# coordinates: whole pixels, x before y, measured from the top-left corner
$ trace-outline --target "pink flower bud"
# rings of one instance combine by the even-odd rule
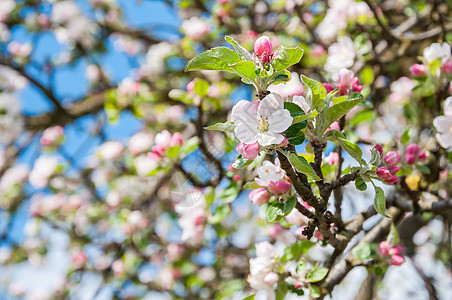
[[[266,203],[268,203],[270,196],[269,192],[264,188],[253,189],[249,194],[249,198],[252,203],[257,205],[260,206]]]
[[[289,143],[288,139],[285,137],[284,138],[284,139],[281,143],[276,146],[278,147],[286,147]]]
[[[360,93],[362,91],[363,87],[362,85],[357,85],[353,88],[352,92]]]
[[[279,195],[286,193],[290,188],[291,187],[291,183],[284,181],[281,180],[276,182],[270,181],[269,186],[268,186],[270,191],[274,194]]]
[[[310,53],[311,57],[316,57],[314,58],[320,57],[326,53],[324,52],[326,52],[324,47],[320,45],[316,45],[312,50]]]
[[[174,146],[177,145],[181,146],[183,143],[183,138],[181,133],[177,132],[173,134],[170,141],[170,146]]]
[[[395,245],[392,249],[389,250],[389,254],[392,255],[398,255],[402,252],[403,248],[399,245]]]
[[[336,152],[331,152],[329,156],[326,159],[328,163],[332,166],[336,165],[338,163],[339,159],[339,154]]]
[[[276,240],[277,236],[283,231],[283,227],[281,226],[282,225],[277,224],[273,225],[270,229],[270,234],[269,232],[270,237],[274,240]]]
[[[380,154],[381,157],[383,154],[383,147],[380,145],[378,144],[374,146],[374,149],[378,149],[377,150]]]
[[[391,151],[387,153],[384,158],[385,163],[389,165],[393,165],[399,161],[400,159],[400,155],[395,151]]]
[[[447,73],[452,73],[452,60],[448,60],[447,62],[443,64],[441,68],[443,68],[441,69]]]
[[[416,77],[420,77],[425,75],[425,66],[422,64],[414,64],[409,68],[411,75],[411,76]]]
[[[253,160],[256,158],[259,153],[259,145],[257,142],[252,144],[247,144],[240,142],[236,148],[237,151],[241,153],[244,158],[249,160]]]
[[[392,178],[388,180],[386,180],[384,181],[388,184],[393,184],[399,180],[400,179],[396,176],[392,176]]]
[[[189,93],[193,92],[195,83],[195,81],[193,80],[189,82],[186,87],[186,91]]]
[[[205,219],[203,215],[200,215],[196,217],[194,221],[194,225],[197,226],[201,225],[203,224]]]
[[[411,144],[409,144],[406,148],[406,153],[412,154],[416,155],[420,150],[419,146],[417,144],[413,143]]]
[[[256,41],[254,45],[254,52],[260,57],[262,62],[268,62],[269,56],[271,55],[272,51],[272,44],[270,38],[267,36],[260,36]]]
[[[386,181],[387,180],[391,180],[393,176],[387,168],[378,168],[377,171],[377,176]]]
[[[409,164],[413,164],[415,163],[417,159],[415,154],[413,154],[407,153],[404,158],[405,162]]]
[[[329,83],[323,83],[324,88],[325,88],[327,93],[329,93],[334,90],[334,86]]]
[[[390,166],[388,169],[391,174],[394,175],[400,170],[400,168],[395,166]]]
[[[331,130],[336,130],[340,131],[340,129],[339,122],[337,121],[333,122],[325,131],[325,133]]]
[[[419,153],[418,157],[421,161],[425,161],[427,158],[426,152],[422,152],[420,153]]]
[[[148,157],[157,162],[159,162],[160,161],[162,157],[161,158],[161,154],[153,152],[148,152],[147,155]]]
[[[235,175],[234,175],[232,179],[234,180],[232,181],[239,181],[241,178],[241,176],[237,174]]]
[[[350,70],[344,68],[339,71],[339,80],[338,82],[343,88],[348,89],[352,84],[354,77],[354,72]],[[356,82],[357,84],[357,79]]]
[[[393,255],[391,258],[391,265],[399,266],[403,264],[405,262],[405,258],[402,256],[397,255]]]
[[[302,287],[300,283],[297,283],[293,286],[297,289],[300,289]]]
[[[384,256],[390,255],[389,254],[389,252],[391,247],[388,241],[382,241],[379,245],[378,249],[380,253]]]
[[[160,156],[162,156],[166,150],[167,149],[160,145],[156,145],[152,147],[152,152]]]

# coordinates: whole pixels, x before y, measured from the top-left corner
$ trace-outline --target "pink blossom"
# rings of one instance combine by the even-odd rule
[[[289,143],[288,139],[285,137],[284,138],[284,139],[281,143],[276,145],[278,147],[282,147],[280,148],[285,147],[286,147]]]
[[[416,77],[420,77],[425,75],[425,66],[422,64],[414,64],[409,68],[411,75],[411,76]]]
[[[261,61],[265,63],[269,62],[271,54],[272,54],[272,45],[271,41],[269,37],[264,35],[264,36],[259,37],[255,42],[254,47],[254,52],[255,52],[257,56],[259,56]]]
[[[276,240],[277,236],[283,231],[283,227],[281,226],[282,225],[277,224],[273,225],[270,229],[270,234],[269,232],[270,237],[274,240]]]
[[[388,169],[391,174],[394,175],[400,170],[400,168],[396,166],[390,166]]]
[[[442,66],[441,69],[447,73],[452,73],[452,60],[450,60],[446,61]]]
[[[416,162],[416,158],[417,159],[415,154],[407,153],[404,158],[405,162],[409,164],[414,164]]]
[[[392,255],[399,255],[402,251],[403,250],[402,246],[398,245],[395,245],[394,247],[389,250],[389,254]]]
[[[100,156],[103,160],[110,161],[116,160],[121,154],[124,148],[124,147],[121,142],[113,141],[108,141],[99,147],[98,152]]]
[[[405,262],[405,258],[403,256],[397,255],[393,255],[391,258],[391,265],[399,266],[403,264]]]
[[[391,246],[388,241],[382,241],[379,245],[378,249],[380,253],[384,256],[390,255],[389,254],[389,252],[391,248]]]
[[[239,181],[241,178],[241,176],[237,174],[233,176],[232,180],[235,181]]]
[[[81,251],[78,252],[77,252],[72,256],[72,260],[75,265],[80,266],[84,264],[85,264],[88,259],[86,255],[86,254]]]
[[[324,47],[320,45],[316,45],[312,50],[310,53],[311,57],[315,57],[316,58],[321,56],[325,54],[326,52],[325,48]]]
[[[259,144],[256,142],[252,144],[246,144],[242,142],[239,142],[238,146],[236,148],[237,151],[241,153],[244,158],[250,160],[254,160],[257,156],[259,153]]]
[[[339,159],[339,154],[336,152],[332,152],[326,157],[326,161],[332,166],[336,165],[338,163]]]
[[[384,158],[385,163],[392,166],[393,165],[399,161],[400,161],[400,155],[395,151],[391,151],[387,153]]]
[[[249,198],[252,203],[257,205],[260,206],[268,202],[270,195],[266,188],[259,188],[252,190],[249,194]]]
[[[420,153],[419,153],[418,157],[421,161],[425,161],[427,158],[426,152],[422,152]]]
[[[178,145],[181,146],[183,143],[183,138],[181,133],[177,132],[175,132],[172,136],[170,140],[170,146],[174,146]]]
[[[128,146],[129,150],[132,154],[137,155],[149,149],[152,145],[154,141],[154,137],[151,133],[139,132],[133,136],[129,139]]]
[[[193,80],[189,82],[186,87],[186,91],[189,93],[193,92],[195,83],[195,81]]]
[[[386,180],[390,180],[392,179],[392,175],[388,169],[386,168],[378,168],[377,171],[377,176],[386,181]]]
[[[383,154],[383,147],[380,145],[378,144],[374,146],[374,149],[378,149],[377,150],[380,154],[381,157]]]
[[[325,131],[325,133],[331,130],[336,130],[340,131],[340,129],[339,122],[337,121],[333,122]]]
[[[391,176],[393,177],[389,180],[384,181],[388,184],[393,184],[399,180],[400,179],[396,176]]]
[[[284,181],[281,180],[276,182],[270,181],[268,188],[273,194],[280,195],[286,193],[290,188],[291,187],[291,183]]]
[[[420,150],[419,146],[417,144],[413,143],[411,144],[409,144],[406,148],[406,153],[408,153],[416,155]]]
[[[53,145],[62,140],[64,130],[62,126],[54,126],[56,127],[51,127],[44,130],[41,137],[40,142],[42,146],[48,146]]]
[[[329,93],[334,90],[334,86],[332,84],[328,83],[323,83],[324,88],[325,88],[327,93]]]

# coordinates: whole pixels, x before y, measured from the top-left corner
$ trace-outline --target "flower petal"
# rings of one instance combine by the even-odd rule
[[[251,144],[256,142],[257,140],[257,132],[258,134],[257,126],[250,126],[249,124],[245,123],[237,123],[239,124],[235,126],[234,132],[236,136],[239,140],[240,141],[246,144]]]
[[[256,127],[258,126],[257,115],[257,110],[259,105],[259,101],[250,102],[245,100],[240,100],[232,109],[231,118],[233,122],[237,125],[241,123],[246,123]]]
[[[274,112],[278,110],[280,110],[284,108],[284,102],[282,98],[279,94],[273,93],[272,93],[268,95],[261,101],[257,111],[257,115],[262,116],[269,116]]]
[[[293,119],[290,114],[290,113],[287,109],[283,109],[275,112],[270,116],[268,121],[269,125],[269,131],[280,133],[286,130],[291,126]]]
[[[269,146],[274,144],[278,144],[282,142],[284,140],[284,136],[278,133],[267,131],[268,132],[261,133],[259,132],[257,136],[257,139],[260,145],[263,146]]]
[[[444,113],[444,115],[450,118],[451,116],[452,118],[452,96],[451,96],[447,98],[444,103],[444,109],[443,107]]]
[[[450,118],[443,116],[438,116],[433,120],[433,124],[439,133],[440,132],[450,132],[450,130],[452,126],[452,121]]]
[[[452,146],[452,133],[448,133],[440,134],[442,133],[438,133],[435,135],[437,140],[442,147],[446,149],[451,148]]]

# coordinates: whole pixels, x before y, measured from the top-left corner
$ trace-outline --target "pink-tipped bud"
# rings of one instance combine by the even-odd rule
[[[297,289],[301,289],[302,287],[303,286],[299,283],[295,283],[297,284],[294,284],[294,287]]]
[[[378,149],[377,150],[380,154],[381,157],[383,154],[383,147],[380,145],[378,144],[374,146],[374,149]]]
[[[281,143],[276,146],[278,147],[286,147],[289,143],[288,139],[285,137],[284,138],[284,139]]]
[[[390,255],[389,254],[389,250],[390,252],[391,247],[388,241],[382,241],[379,245],[378,249],[380,253],[384,256]]]
[[[400,170],[400,168],[396,166],[390,166],[388,169],[391,174],[394,175]]]
[[[420,150],[419,146],[417,144],[413,143],[411,144],[409,144],[406,148],[406,153],[412,154],[416,155]]]
[[[338,163],[339,159],[339,154],[336,152],[331,152],[329,156],[327,157],[326,158],[327,162],[332,166],[336,165]]]
[[[427,158],[426,152],[422,152],[420,153],[419,153],[418,157],[421,161],[425,161]]]
[[[183,138],[181,133],[177,132],[173,134],[170,141],[170,146],[174,146],[177,145],[181,146],[183,143]]]
[[[362,85],[357,85],[353,88],[352,92],[360,93],[362,91],[363,87]]]
[[[253,189],[249,194],[249,198],[252,203],[257,205],[260,206],[266,203],[268,203],[270,196],[269,192],[264,188]]]
[[[354,72],[350,70],[344,68],[339,71],[339,79],[338,83],[344,88],[347,89],[350,87],[351,87],[354,77]],[[357,79],[356,82],[357,84]]]
[[[327,129],[326,131],[325,129],[325,133],[331,130],[336,130],[340,131],[340,129],[339,122],[337,121],[333,122]]]
[[[277,236],[283,231],[283,227],[281,226],[282,225],[277,224],[273,225],[270,229],[270,234],[269,232],[270,237],[274,240],[276,240]]]
[[[255,42],[254,47],[254,51],[260,58],[262,62],[268,62],[269,58],[272,53],[272,44],[270,38],[267,36],[260,36]]]
[[[391,258],[391,265],[398,266],[402,265],[405,261],[405,258],[403,256],[397,255],[393,255]]]
[[[425,75],[425,66],[422,64],[414,64],[409,68],[411,75],[411,76],[416,77],[420,77]]]
[[[241,176],[237,174],[235,175],[234,175],[232,179],[234,180],[232,181],[239,181],[241,178]]]
[[[441,69],[447,73],[452,73],[452,60],[448,60],[447,62],[442,65]]]
[[[407,153],[404,158],[405,162],[409,164],[413,164],[415,163],[417,159],[415,154]]]
[[[195,81],[193,80],[189,82],[186,87],[186,91],[189,93],[193,92],[195,83]]]
[[[274,284],[278,281],[278,276],[275,272],[271,272],[267,274],[264,278],[264,282],[271,286]]]
[[[290,188],[291,187],[291,183],[284,181],[281,180],[276,182],[270,181],[269,186],[268,186],[270,191],[274,194],[279,195],[286,193]]]
[[[329,93],[334,90],[334,86],[332,84],[328,83],[323,83],[324,88],[325,88],[327,93]]]
[[[254,160],[257,156],[259,153],[259,145],[257,142],[252,144],[247,144],[240,142],[236,148],[237,151],[241,153],[242,156],[246,159],[250,160]]]
[[[396,176],[392,176],[392,178],[388,180],[386,180],[384,181],[388,184],[393,184],[395,183],[400,179]]]
[[[391,151],[387,153],[384,158],[385,163],[392,166],[400,160],[400,155],[395,151]]]
[[[391,180],[393,176],[387,168],[378,168],[377,171],[377,176],[386,181],[389,180]]]
[[[391,250],[390,248],[389,254],[392,255],[398,255],[402,252],[403,248],[399,245],[395,245]]]

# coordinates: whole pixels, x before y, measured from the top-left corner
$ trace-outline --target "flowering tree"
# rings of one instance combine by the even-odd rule
[[[71,1],[23,1],[3,0],[0,4],[0,131],[0,208],[0,293],[30,299],[180,299],[282,299],[299,296],[336,299],[406,298],[409,293],[417,293],[421,299],[446,299],[451,292],[451,225],[452,113],[451,4],[445,1],[299,1],[166,1],[160,5],[177,13],[181,24],[170,33],[134,27],[127,21],[124,4],[109,0]],[[60,84],[55,78],[68,66],[82,64],[86,74],[72,74],[89,79],[89,85],[81,97],[65,99],[59,94]],[[27,285],[17,277],[50,266],[56,243],[63,246],[63,257],[50,269],[59,276],[44,290]],[[40,114],[26,114],[17,104],[28,85],[38,92],[50,107]],[[132,63],[129,76],[118,78],[108,56],[120,52]],[[140,124],[133,132],[111,139],[106,133],[116,123],[128,127],[128,120]],[[399,288],[391,284],[395,273],[421,283],[414,287]],[[49,57],[37,54],[43,39],[53,39],[62,50],[52,49]],[[16,38],[18,32],[26,32],[29,42]],[[26,158],[31,149],[35,149],[31,159]]]

